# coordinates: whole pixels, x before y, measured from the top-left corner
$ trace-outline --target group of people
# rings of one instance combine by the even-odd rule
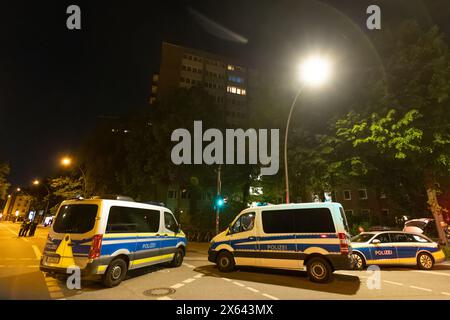
[[[37,221],[31,221],[27,219],[25,219],[22,224],[18,235],[20,237],[24,236],[25,237],[26,237],[28,233],[28,236],[34,236],[38,223]]]

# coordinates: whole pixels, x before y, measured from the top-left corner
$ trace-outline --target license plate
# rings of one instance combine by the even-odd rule
[[[46,262],[49,263],[55,264],[59,263],[60,258],[58,257],[47,256],[46,258]]]

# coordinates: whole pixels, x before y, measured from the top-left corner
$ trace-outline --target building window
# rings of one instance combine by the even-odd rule
[[[181,190],[180,194],[180,198],[183,199],[188,199],[190,198],[190,194],[186,189],[182,189],[184,190]]]
[[[353,216],[353,210],[345,210],[346,217],[347,216]]]
[[[364,200],[368,199],[367,193],[367,189],[359,189],[358,192],[359,199]]]
[[[175,190],[168,190],[168,196],[167,194],[168,199],[177,199],[177,191]]]
[[[383,191],[381,191],[380,194],[380,198],[382,199],[386,199],[387,197],[385,192]]]
[[[362,209],[361,211],[361,215],[365,217],[368,217],[370,214],[370,209]]]
[[[229,64],[227,67],[228,70],[234,71],[235,67],[234,66]]]
[[[382,208],[381,213],[383,216],[388,216],[389,212],[389,210],[387,209],[383,209]]]
[[[344,200],[351,200],[351,191],[349,190],[344,190],[343,192]]]

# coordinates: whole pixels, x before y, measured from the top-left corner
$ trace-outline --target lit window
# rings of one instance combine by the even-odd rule
[[[234,71],[234,66],[232,65],[228,65],[227,68],[229,70]]]
[[[232,93],[236,93],[237,89],[236,91],[237,88],[235,87],[231,87],[231,91]]]
[[[240,95],[241,94],[241,90],[242,89],[238,88],[236,89],[236,93]]]
[[[242,91],[242,95],[246,95],[246,90],[244,89],[242,89],[241,93]]]

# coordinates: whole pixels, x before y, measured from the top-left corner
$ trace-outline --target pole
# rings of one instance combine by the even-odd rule
[[[287,149],[288,133],[290,121],[294,107],[298,98],[303,90],[303,85],[299,90],[294,99],[290,108],[290,111],[288,117],[285,131],[284,148],[284,154],[285,174],[285,183],[286,203],[288,204],[290,203],[289,198],[289,183],[288,170]]]
[[[217,198],[220,196],[221,192],[221,165],[220,163],[217,172]],[[219,216],[220,206],[217,205],[217,202],[216,204],[216,224],[215,222],[216,234],[220,233],[219,232],[219,221],[220,223]]]

